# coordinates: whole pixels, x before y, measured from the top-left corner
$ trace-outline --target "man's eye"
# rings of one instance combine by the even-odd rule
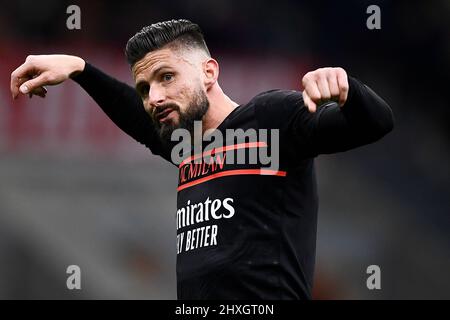
[[[173,74],[167,73],[163,75],[163,80],[165,81],[169,81],[173,79]]]
[[[146,98],[148,95],[149,90],[149,86],[145,85],[143,86],[139,89],[139,93],[142,98]]]

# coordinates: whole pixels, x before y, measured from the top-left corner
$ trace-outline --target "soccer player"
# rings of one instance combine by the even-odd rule
[[[49,55],[31,56],[11,74],[11,91],[14,99],[20,94],[35,94],[45,97],[45,86],[58,84],[70,78],[77,82],[97,103],[118,127],[156,154],[177,165],[180,171],[177,202],[177,294],[179,299],[311,299],[315,256],[318,202],[313,158],[319,155],[345,151],[377,141],[393,129],[393,116],[389,106],[371,89],[339,68],[323,68],[307,73],[302,80],[304,91],[286,90],[272,90],[258,94],[249,103],[239,105],[225,94],[218,83],[219,65],[211,56],[198,25],[186,20],[171,20],[150,25],[135,34],[127,43],[126,53],[135,82],[135,89],[111,77],[81,58],[67,55]],[[194,152],[180,162],[174,161],[172,151],[175,146],[172,134],[178,129],[195,130],[195,121],[201,121],[201,132],[209,130],[225,134],[229,129],[265,129],[277,131],[278,139],[262,139],[252,143],[225,139],[224,146],[208,153],[215,161],[198,161],[199,155]],[[226,151],[239,149],[246,151],[269,148],[280,158],[278,167],[270,170],[261,162],[254,163],[225,161]]]

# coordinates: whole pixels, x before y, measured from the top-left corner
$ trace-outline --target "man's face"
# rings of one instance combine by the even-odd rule
[[[202,81],[202,55],[196,51],[164,48],[149,53],[135,64],[132,69],[136,85],[136,89],[142,99],[146,111],[151,117],[162,140],[169,141],[173,130],[182,127],[192,132],[194,121],[201,121],[210,106]]]

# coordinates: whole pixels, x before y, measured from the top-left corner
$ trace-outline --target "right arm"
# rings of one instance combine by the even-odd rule
[[[160,140],[150,117],[144,109],[141,98],[132,87],[115,79],[78,57],[66,55],[42,55],[38,56],[29,56],[24,63],[11,74],[11,91],[14,100],[21,94],[35,94],[45,98],[46,92],[43,86],[48,85],[56,85],[70,78],[76,82],[90,95],[106,114],[119,128],[139,142],[143,144],[155,154],[163,156],[164,152]]]
[[[87,62],[83,71],[71,77],[76,82],[91,96],[107,115],[119,128],[139,142],[143,144],[155,154],[162,155],[163,152],[159,138],[150,117],[143,107],[142,100],[134,88],[109,76]]]

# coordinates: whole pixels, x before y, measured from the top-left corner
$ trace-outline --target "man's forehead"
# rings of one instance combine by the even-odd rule
[[[132,69],[133,75],[135,79],[140,75],[146,73],[144,74],[151,72],[156,66],[160,65],[165,64],[169,66],[175,64],[179,58],[174,51],[168,48],[164,48],[147,53],[140,61],[136,62]]]

